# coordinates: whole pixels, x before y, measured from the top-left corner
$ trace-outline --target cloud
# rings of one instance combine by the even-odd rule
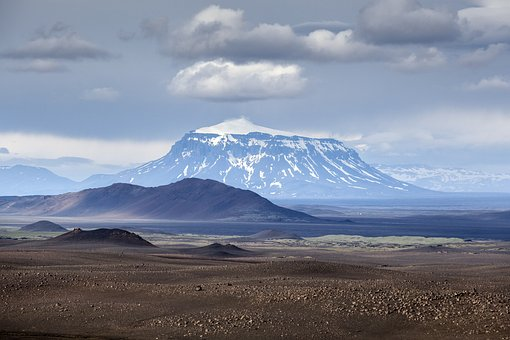
[[[67,164],[85,164],[90,163],[90,160],[99,164],[109,164],[128,165],[147,161],[155,159],[168,152],[171,142],[167,140],[151,140],[147,141],[141,140],[136,141],[130,140],[111,140],[91,138],[77,138],[45,134],[21,133],[0,133],[0,140],[3,145],[11,150],[15,150],[14,156],[29,159],[57,159]]]
[[[445,55],[441,51],[434,47],[432,47],[418,53],[412,53],[406,57],[399,60],[391,64],[393,67],[401,71],[411,72],[424,70],[427,69],[433,69],[441,66],[446,64],[447,60]]]
[[[117,33],[117,36],[119,40],[127,42],[132,40],[135,39],[136,35],[136,32],[127,31],[123,30],[119,30]]]
[[[23,46],[9,50],[1,54],[2,58],[19,59],[48,59],[73,60],[96,59],[108,59],[112,57],[111,53],[80,37],[76,33],[71,31],[68,26],[58,22],[46,31],[43,30],[38,32],[35,38],[31,40]]]
[[[473,7],[465,8],[458,11],[458,16],[463,27],[464,35],[464,39],[474,42],[486,44],[504,42],[510,42],[510,22],[508,18],[510,18],[510,2],[498,0],[479,0],[474,2],[479,6]]]
[[[484,65],[495,59],[500,55],[505,52],[509,50],[509,45],[504,43],[498,43],[496,44],[491,44],[484,48],[480,48],[470,53],[464,55],[460,59],[461,64],[468,66],[477,66]]]
[[[234,60],[320,60],[346,62],[387,59],[386,52],[379,48],[354,39],[353,31],[346,29],[338,32],[320,28],[305,35],[298,35],[291,26],[287,25],[261,23],[254,27],[250,28],[243,18],[243,11],[221,8],[217,6],[210,6],[197,14],[184,26],[170,34],[169,40],[162,50],[164,54],[185,58],[226,58]]]
[[[168,33],[168,25],[169,21],[167,17],[158,17],[156,18],[151,18],[143,20],[140,24],[140,28],[143,37],[148,38],[163,38],[167,37]]]
[[[465,87],[465,89],[470,91],[491,90],[510,90],[510,82],[507,80],[499,76],[492,76],[494,77],[486,78],[482,79],[476,83],[468,84]]]
[[[306,22],[302,23],[292,26],[292,30],[297,34],[302,35],[307,35],[312,32],[319,30],[325,30],[336,33],[347,30],[352,28],[352,25],[344,22],[338,21],[319,21],[317,22]]]
[[[81,98],[84,100],[92,101],[96,101],[111,102],[116,101],[120,96],[120,92],[113,88],[109,87],[104,87],[102,88],[95,88],[84,91]]]
[[[364,39],[371,42],[379,44],[412,44],[431,43],[456,40],[460,33],[460,29],[457,23],[457,19],[455,15],[446,11],[433,9],[423,7],[417,0],[377,0],[361,10],[358,20],[357,27],[359,35]]]
[[[10,70],[16,72],[25,72],[46,73],[55,73],[64,72],[68,71],[68,68],[54,60],[44,59],[36,59],[28,62],[11,68]]]
[[[503,13],[507,13],[505,3],[497,1],[479,1],[479,7],[464,8],[458,12],[451,12],[422,6],[417,0],[375,0],[360,11],[356,24],[350,25],[339,21],[307,22],[293,26],[275,23],[260,23],[252,25],[245,21],[243,10],[223,8],[215,5],[208,7],[199,12],[178,29],[168,33],[168,23],[163,19],[151,21],[148,27],[152,27],[146,35],[159,37],[160,51],[167,56],[196,60],[223,58],[236,61],[279,60],[302,60],[334,62],[383,62],[393,64],[403,63],[404,67],[414,70],[426,70],[442,64],[446,61],[444,53],[439,53],[435,46],[439,46],[445,51],[451,51],[463,47],[480,46],[480,36],[490,36],[495,40],[497,36],[505,37],[509,15],[494,14],[494,11],[503,9]],[[480,51],[471,56],[465,56],[466,63],[489,61],[492,55],[502,52],[504,46],[496,45],[505,41],[493,41],[486,51]],[[493,14],[496,18],[494,23],[489,19]]]
[[[3,155],[7,154],[10,154],[9,149],[8,149],[5,147],[0,147],[0,154],[5,154]]]
[[[239,64],[220,59],[210,61],[199,62],[178,72],[168,86],[168,90],[175,95],[192,97],[210,100],[236,101],[266,99],[281,97],[289,97],[299,94],[304,88],[307,80],[301,76],[301,68],[296,65],[281,65],[265,62]]]
[[[380,124],[372,131],[366,130],[362,138],[355,144],[362,145],[363,151],[369,151],[373,157],[378,157],[382,151],[388,156],[395,155],[404,155],[410,153],[418,153],[423,155],[430,151],[436,151],[442,154],[455,149],[465,150],[483,148],[506,148],[510,143],[510,134],[508,134],[508,126],[510,126],[510,112],[485,110],[478,110],[455,108],[449,108],[440,110],[413,114],[401,119]]]

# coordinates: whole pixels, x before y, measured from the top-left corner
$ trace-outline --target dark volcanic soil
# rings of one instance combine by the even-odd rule
[[[505,264],[482,265],[459,263],[452,272],[438,264],[419,268],[392,270],[375,265],[358,265],[308,260],[220,259],[193,259],[163,254],[75,251],[52,249],[17,249],[4,247],[0,249],[0,339],[24,339],[36,337],[65,339],[84,338],[174,339],[186,337],[216,339],[263,339],[286,338],[315,339],[366,338],[383,339],[510,339],[510,265]],[[428,254],[419,254],[422,261]],[[412,254],[402,253],[405,258]]]

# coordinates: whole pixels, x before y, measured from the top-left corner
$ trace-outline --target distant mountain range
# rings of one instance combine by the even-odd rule
[[[191,179],[185,179],[178,182],[164,186],[148,188],[130,184],[121,183],[102,188],[88,189],[79,192],[50,196],[0,197],[0,214],[35,216],[93,217],[159,219],[178,220],[220,220],[270,222],[320,222],[320,220],[304,213],[280,207],[251,191],[238,189],[213,180]]]
[[[13,166],[0,166],[0,196],[19,195],[57,194],[74,190],[80,184],[69,179],[59,176],[44,168],[19,165]]]
[[[117,183],[127,183],[149,187],[166,185],[187,178],[212,179],[236,187],[251,190],[267,198],[394,198],[420,196],[432,194],[429,190],[457,192],[510,192],[510,174],[497,175],[459,169],[434,168],[423,166],[394,166],[382,165],[372,166],[364,162],[354,150],[335,139],[302,137],[286,132],[255,125],[243,118],[189,132],[173,145],[170,151],[161,158],[132,169],[109,175],[94,175],[79,183],[56,175],[46,169],[24,166],[0,167],[0,196],[20,195],[55,194],[104,187]]]
[[[53,194],[108,186],[114,183],[126,183],[147,186],[161,186],[186,178],[212,179],[236,187],[251,190],[266,197],[285,198],[335,198],[358,197],[396,197],[425,194],[427,191],[393,178],[364,162],[354,150],[347,147],[340,141],[328,138],[314,138],[298,136],[285,132],[255,125],[242,118],[189,132],[180,140],[174,144],[168,154],[157,160],[149,162],[139,167],[111,175],[94,175],[82,182],[78,183],[59,177],[42,168],[20,171],[18,167],[4,168],[4,173],[9,174],[9,186],[0,187],[0,195]]]
[[[504,174],[494,174],[478,171],[450,168],[440,168],[421,165],[400,165],[396,166],[386,165],[374,165],[377,169],[397,179],[414,185],[432,190],[448,192],[493,192],[506,193],[510,192],[510,173]]]

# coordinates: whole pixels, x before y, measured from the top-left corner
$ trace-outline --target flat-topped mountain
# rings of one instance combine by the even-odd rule
[[[427,194],[425,190],[392,178],[366,163],[360,158],[357,152],[336,139],[306,137],[255,125],[243,118],[189,132],[174,144],[167,155],[136,168],[124,171],[114,175],[95,175],[80,184],[87,187],[98,187],[120,182],[149,186],[163,185],[185,178],[195,178],[212,179],[235,187],[252,190],[265,197],[288,198],[396,197],[405,197],[410,195]]]
[[[54,243],[66,244],[67,243],[91,243],[112,244],[120,246],[139,247],[155,247],[155,246],[138,235],[128,231],[120,229],[108,229],[104,228],[92,230],[83,230],[79,228],[75,228],[75,229],[64,234],[49,240],[49,242]]]
[[[58,224],[46,220],[42,220],[31,224],[29,224],[20,228],[20,231],[39,232],[67,232],[67,229],[64,228]]]
[[[75,217],[96,216],[118,218],[137,218],[183,220],[224,220],[247,221],[288,222],[320,222],[320,220],[307,214],[277,206],[266,199],[251,191],[238,189],[213,180],[207,180],[191,178],[167,185],[158,187],[145,187],[121,183],[102,188],[89,189],[78,192],[52,196],[36,196],[0,198],[0,213],[7,214],[42,216],[58,216]]]

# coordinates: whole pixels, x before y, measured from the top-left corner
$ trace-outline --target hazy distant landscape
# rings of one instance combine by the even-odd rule
[[[0,339],[510,339],[510,46],[510,2],[499,0],[411,0],[307,1],[207,2],[107,0],[103,1],[0,1],[0,276]]]

